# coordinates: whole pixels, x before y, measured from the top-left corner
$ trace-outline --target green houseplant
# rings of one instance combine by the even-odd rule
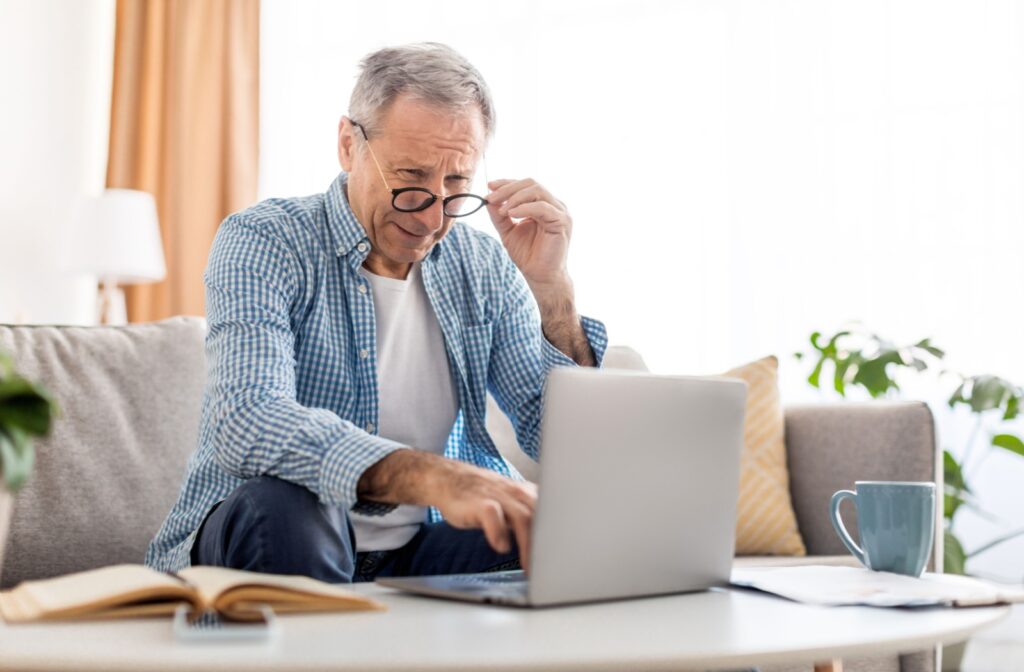
[[[810,335],[811,353],[796,353],[797,358],[813,357],[816,361],[807,381],[815,388],[821,388],[826,367],[832,371],[831,387],[844,398],[850,388],[861,388],[873,398],[893,396],[901,391],[896,378],[902,373],[913,375],[938,372],[938,381],[952,378],[952,389],[947,402],[951,408],[964,407],[973,415],[973,430],[959,460],[948,448],[943,451],[945,489],[943,495],[945,525],[944,544],[944,567],[946,573],[966,574],[968,560],[998,545],[1024,534],[1024,529],[1013,531],[967,551],[954,532],[957,513],[969,507],[990,519],[995,518],[980,507],[975,489],[968,483],[993,450],[1003,450],[1024,457],[1024,439],[1008,430],[1008,423],[1018,417],[1024,397],[1024,389],[999,376],[985,374],[966,376],[939,367],[946,354],[927,338],[912,344],[898,345],[858,326],[842,330],[827,337],[817,331]]]
[[[13,494],[23,486],[31,472],[34,460],[33,437],[43,436],[48,433],[57,411],[56,404],[43,389],[15,373],[13,362],[9,356],[0,351],[0,570],[2,570],[4,550],[13,503]]]

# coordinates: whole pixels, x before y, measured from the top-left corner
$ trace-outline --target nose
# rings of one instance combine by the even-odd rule
[[[422,235],[431,235],[436,233],[442,229],[444,224],[443,200],[447,195],[444,190],[443,179],[437,183],[427,186],[437,197],[433,203],[426,209],[410,214],[419,226],[418,230],[415,233]]]
[[[443,197],[439,196],[428,208],[417,212],[407,213],[416,221],[417,227],[414,233],[421,235],[430,235],[435,233],[443,227]]]

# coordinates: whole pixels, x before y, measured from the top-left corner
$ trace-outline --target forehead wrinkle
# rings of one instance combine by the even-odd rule
[[[449,110],[443,110],[413,98],[401,96],[388,108],[381,130],[381,140],[389,148],[393,166],[416,168],[434,173],[443,172],[449,177],[455,174],[466,176],[472,174],[481,157],[486,140],[481,116],[475,113],[454,114]]]
[[[438,157],[445,155],[456,155],[460,158],[474,156],[478,151],[478,147],[472,138],[460,138],[436,134],[425,136],[421,134],[405,133],[398,133],[394,135],[390,144],[395,147],[395,154],[408,161],[419,162],[423,159],[417,159],[416,155],[428,156],[432,158],[428,165],[435,163]]]
[[[444,169],[447,177],[462,177],[466,178],[473,173],[476,153],[472,143],[463,144],[469,151],[460,151],[455,148],[417,147],[411,148],[403,142],[403,148],[395,150],[391,162],[392,166],[397,169],[402,168],[417,169],[432,173]],[[417,145],[427,145],[431,144],[412,141]],[[422,155],[420,156],[416,149],[422,149]]]

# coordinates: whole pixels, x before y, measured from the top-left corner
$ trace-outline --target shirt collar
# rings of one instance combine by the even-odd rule
[[[360,243],[365,243],[365,249],[356,251],[363,252],[362,257],[369,251],[369,243],[365,230],[356,217],[348,201],[345,191],[345,186],[347,182],[347,173],[341,172],[330,186],[326,195],[326,206],[328,226],[335,244],[335,251],[338,256],[348,255]]]
[[[335,252],[338,257],[352,255],[351,261],[357,266],[362,264],[370,250],[370,242],[363,227],[352,210],[345,191],[348,175],[341,171],[326,193],[326,203],[328,226],[335,242]],[[426,260],[434,260],[440,255],[447,236],[433,247]]]

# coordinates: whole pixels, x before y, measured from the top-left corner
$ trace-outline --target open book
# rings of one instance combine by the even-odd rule
[[[731,585],[753,588],[800,602],[828,606],[860,605],[882,607],[933,607],[937,606],[966,607],[1024,602],[1024,586],[1005,585],[966,576],[926,573],[919,578],[852,567],[810,565],[804,566],[765,568],[733,568]]]
[[[339,586],[306,577],[256,573],[218,567],[200,566],[188,568],[175,575],[160,572],[142,565],[123,564],[86,571],[49,579],[23,582],[11,590],[0,592],[0,614],[9,623],[79,618],[112,618],[171,615],[180,603],[189,603],[196,612],[215,610],[227,619],[243,621],[257,619],[260,604],[268,604],[276,613],[372,610],[384,610],[384,605]]]

